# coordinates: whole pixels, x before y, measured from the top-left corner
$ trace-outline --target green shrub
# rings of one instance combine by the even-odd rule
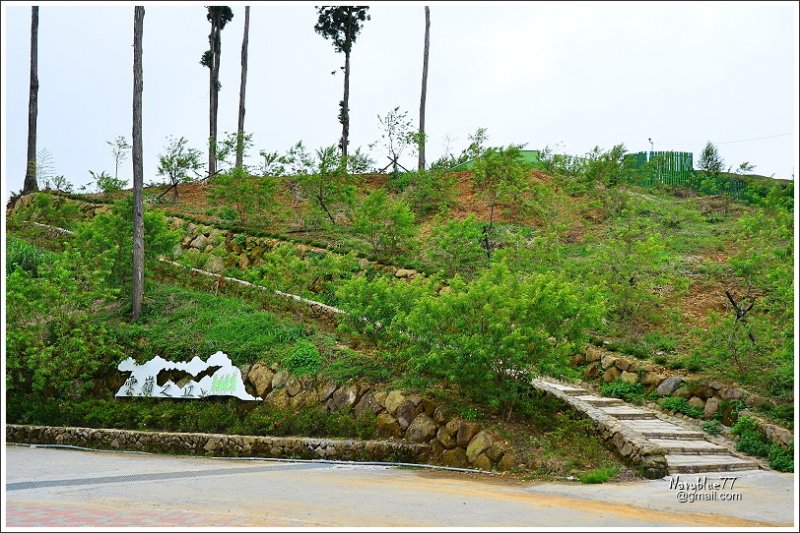
[[[721,434],[722,430],[722,424],[717,420],[710,420],[705,422],[702,427],[703,431],[711,435],[717,435]]]
[[[307,340],[301,339],[295,343],[295,345],[285,360],[286,365],[289,370],[297,375],[316,375],[320,370],[323,364],[323,360],[316,346]]]
[[[794,405],[790,403],[774,404],[768,402],[758,406],[758,411],[779,422],[790,429],[792,429],[794,425]]]
[[[601,387],[601,394],[604,396],[608,396],[622,399],[629,402],[642,399],[644,388],[641,383],[629,383],[618,379],[612,382],[603,384]]]
[[[794,447],[792,446],[785,448],[777,444],[773,444],[770,448],[768,455],[769,466],[774,469],[783,472],[794,472]]]
[[[695,418],[702,418],[704,413],[702,409],[696,407],[690,406],[685,398],[673,397],[666,397],[659,400],[660,405],[666,409],[671,411]]]
[[[735,425],[732,428],[732,433],[738,437],[736,448],[737,450],[750,455],[761,457],[768,457],[770,450],[770,442],[763,430],[754,419],[748,416],[744,416],[739,418]]]
[[[49,254],[45,251],[15,237],[8,236],[6,243],[6,275],[10,274],[15,268],[19,268],[25,271],[35,278],[38,274],[38,269],[48,258]]]
[[[579,481],[586,484],[595,484],[604,483],[618,474],[620,470],[620,468],[616,466],[612,467],[598,468],[577,476]]]

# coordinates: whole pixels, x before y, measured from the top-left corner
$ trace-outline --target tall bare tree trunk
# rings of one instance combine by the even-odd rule
[[[340,141],[343,161],[348,157],[349,132],[349,88],[350,66],[350,55],[352,43],[350,26],[346,31],[345,54],[344,92],[340,113],[341,113],[342,131],[342,137]]]
[[[38,101],[38,91],[39,87],[38,76],[38,35],[39,7],[33,5],[31,15],[31,33],[30,66],[29,106],[28,129],[27,158],[26,173],[23,188],[23,195],[38,190],[37,180],[36,157],[37,129]]]
[[[217,27],[216,14],[212,19],[211,23],[212,27],[210,35],[210,46],[212,53],[211,63],[209,66],[209,156],[208,173],[210,177],[216,173],[216,164],[217,160],[216,155],[217,127],[217,107],[216,100],[218,96],[218,85],[216,76],[217,52],[217,43],[220,29]]]
[[[245,18],[241,57],[241,71],[240,92],[238,124],[236,160],[236,168],[242,168],[243,164],[244,136],[245,106],[246,87],[248,50],[250,6],[245,6]]]
[[[134,195],[133,232],[133,298],[132,321],[138,320],[141,312],[144,284],[144,232],[143,209],[143,157],[142,134],[142,103],[143,81],[142,56],[143,23],[145,11],[144,6],[135,6],[134,26],[133,99],[132,154],[133,170],[133,191]]]
[[[425,117],[427,89],[428,65],[430,37],[430,13],[429,6],[425,6],[425,28],[424,47],[423,68],[420,107],[419,120],[419,132],[423,135],[420,140],[418,164],[418,170],[423,171],[426,166],[425,155],[426,141],[424,136],[425,132]]]

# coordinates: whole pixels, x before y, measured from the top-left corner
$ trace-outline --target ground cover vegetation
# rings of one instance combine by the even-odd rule
[[[360,174],[330,146],[312,154],[299,142],[283,155],[264,153],[261,169],[230,168],[198,185],[181,169],[164,172],[170,186],[181,182],[181,195],[164,195],[165,185],[146,188],[145,249],[149,273],[141,321],[129,323],[131,199],[127,190],[90,195],[39,192],[10,213],[8,247],[8,391],[17,397],[67,398],[88,403],[123,357],[189,357],[223,349],[238,364],[272,361],[300,373],[328,373],[341,379],[363,376],[441,395],[462,416],[513,425],[536,416],[544,400],[532,397],[523,382],[536,373],[570,376],[569,358],[589,342],[605,341],[607,348],[688,372],[694,377],[720,377],[741,383],[777,401],[764,415],[784,422],[792,418],[792,195],[779,185],[753,182],[764,189],[739,202],[678,187],[645,188],[637,185],[648,166],[633,172],[624,165],[625,147],[591,151],[585,158],[560,158],[545,151],[536,165],[523,160],[520,146],[489,147],[485,130],[479,130],[459,157],[450,156],[449,163],[473,162],[473,169],[449,173],[443,160],[424,171]],[[267,295],[209,292],[206,282],[185,279],[156,262],[160,254],[172,255],[184,231],[167,223],[166,214],[235,231],[244,242],[251,235],[270,235],[284,241],[261,255],[257,264],[230,263],[222,274],[329,303],[347,312],[335,325],[296,314]],[[586,483],[613,475],[615,466],[599,456],[581,462],[576,448],[572,464],[552,470],[586,472]],[[557,428],[543,429],[532,449],[552,465]],[[606,386],[604,393],[638,403],[644,391],[619,381]],[[340,436],[369,435],[366,422],[352,420],[350,425],[317,427]],[[18,420],[48,420],[67,409],[51,405],[38,414],[19,411]],[[202,267],[209,252],[186,250],[178,260],[187,266]],[[29,220],[70,229],[74,236],[54,238]],[[419,275],[401,279],[376,264],[414,267]],[[665,408],[692,416],[691,408],[672,399]],[[297,421],[281,431],[307,432],[312,423]],[[98,206],[93,215],[69,198],[80,198]],[[321,244],[322,252],[309,253],[300,243]],[[268,425],[285,415],[260,413]],[[223,429],[245,432],[238,419]],[[100,402],[85,409],[104,411],[112,408]],[[187,429],[177,422],[157,427]],[[180,420],[183,415],[164,414],[163,419]]]

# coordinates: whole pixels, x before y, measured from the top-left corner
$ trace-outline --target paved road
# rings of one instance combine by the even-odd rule
[[[710,489],[708,484],[726,474],[708,475],[706,488],[694,492],[690,487],[683,493],[718,494],[718,501],[677,502],[682,483],[697,482],[698,475],[681,476],[676,480],[641,481],[590,486],[573,483],[529,483],[490,475],[314,463],[291,463],[260,460],[233,460],[6,446],[6,527],[150,526],[177,527],[229,526],[404,527],[623,526],[789,526],[793,525],[794,475],[755,471],[732,473],[738,478],[733,488]]]

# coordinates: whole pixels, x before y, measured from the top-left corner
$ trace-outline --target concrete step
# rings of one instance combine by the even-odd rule
[[[604,397],[591,395],[583,395],[581,396],[576,396],[576,399],[584,401],[595,407],[618,406],[626,405],[621,399]]]
[[[557,383],[547,383],[548,386],[552,388],[570,396],[576,396],[588,394],[588,390],[582,388],[568,385],[564,385]]]
[[[665,422],[659,419],[653,420],[630,420],[625,423],[629,428],[640,433],[647,438],[652,439],[700,440],[704,440],[704,434],[701,432],[689,430],[671,423]]]
[[[648,439],[653,443],[664,449],[669,454],[694,455],[729,455],[729,451],[722,447],[704,440],[665,439]]]
[[[626,405],[620,406],[599,407],[599,409],[603,412],[621,420],[639,420],[656,419],[655,413],[651,411],[637,408]]]
[[[667,463],[668,469],[671,474],[682,473],[719,472],[731,471],[756,470],[759,468],[756,463],[730,455],[697,455],[675,454],[669,454],[665,456]]]

